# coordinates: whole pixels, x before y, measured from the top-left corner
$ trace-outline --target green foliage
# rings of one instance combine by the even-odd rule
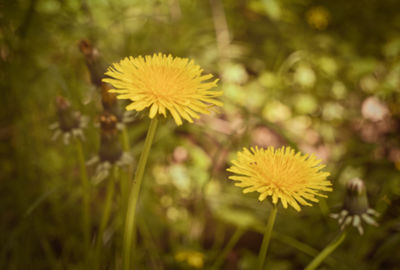
[[[396,0],[345,1],[209,0],[162,0],[140,1],[116,0],[19,0],[0,2],[0,82],[2,102],[0,140],[0,269],[93,269],[93,251],[85,249],[83,244],[80,172],[74,145],[51,139],[53,132],[47,127],[57,120],[54,97],[62,95],[70,101],[73,109],[90,118],[83,145],[86,160],[97,155],[99,147],[98,117],[102,109],[99,89],[91,84],[89,72],[78,46],[80,40],[89,40],[98,50],[101,59],[96,67],[100,70],[123,57],[161,52],[193,59],[207,71],[220,78],[219,88],[224,91],[224,107],[217,116],[205,117],[195,124],[178,127],[170,120],[161,120],[147,167],[138,209],[138,253],[135,259],[139,269],[192,269],[201,266],[207,270],[238,227],[246,230],[220,269],[255,269],[257,252],[262,238],[260,227],[264,226],[271,206],[266,202],[258,203],[256,194],[244,194],[228,180],[226,170],[231,156],[244,146],[290,145],[304,152],[313,152],[327,163],[335,190],[318,205],[299,212],[279,209],[267,261],[268,269],[303,269],[335,236],[340,229],[328,213],[337,212],[343,203],[346,181],[354,177],[362,178],[366,184],[370,206],[380,212],[379,227],[365,227],[365,234],[360,236],[354,228],[349,229],[346,240],[323,264],[324,269],[397,269],[400,264],[400,208],[400,39],[397,34],[400,26],[399,4]],[[104,233],[100,269],[120,269],[124,212],[124,180],[129,177],[129,169],[124,167],[117,181],[109,223]],[[91,218],[91,238],[97,242],[109,178],[92,187]],[[130,145],[129,151],[136,163],[142,148],[149,121],[143,114],[126,126]],[[193,265],[182,252],[198,258]],[[90,179],[94,178],[96,170],[88,166]]]

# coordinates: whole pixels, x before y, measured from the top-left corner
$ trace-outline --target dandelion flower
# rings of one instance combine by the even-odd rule
[[[239,182],[234,185],[244,188],[243,193],[258,191],[260,193],[259,200],[262,201],[271,195],[273,204],[277,204],[280,198],[282,204],[286,209],[288,204],[300,212],[300,205],[306,205],[311,206],[310,202],[318,202],[317,196],[327,197],[319,192],[324,191],[332,191],[331,184],[326,178],[330,173],[321,171],[325,166],[313,155],[303,155],[299,152],[297,153],[289,147],[284,147],[277,149],[270,147],[266,149],[256,147],[251,149],[244,148],[243,151],[239,152],[237,160],[232,161],[233,165],[227,170],[235,174],[228,178]]]
[[[204,254],[200,252],[196,251],[189,250],[187,251],[179,251],[179,252],[175,254],[175,260],[177,260],[179,262],[186,262],[186,263],[194,268],[199,268],[197,269],[203,268],[204,262]]]
[[[328,25],[330,21],[330,14],[328,10],[324,7],[320,6],[316,6],[318,7],[314,7],[307,11],[306,16],[307,23],[312,27],[318,30],[325,30]]]
[[[222,95],[222,91],[216,91],[211,89],[217,86],[218,79],[209,81],[213,77],[211,74],[205,75],[202,74],[203,70],[192,61],[186,58],[173,57],[159,53],[152,56],[126,57],[118,63],[114,63],[105,74],[110,78],[104,78],[103,81],[112,84],[115,89],[109,91],[119,94],[116,98],[123,99],[127,99],[133,102],[125,108],[129,111],[133,110],[140,111],[149,108],[149,117],[153,119],[158,114],[162,114],[165,118],[168,111],[174,119],[177,125],[182,125],[182,118],[192,123],[194,119],[200,118],[199,113],[206,114],[210,113],[213,106],[222,106],[222,103],[215,98]]]

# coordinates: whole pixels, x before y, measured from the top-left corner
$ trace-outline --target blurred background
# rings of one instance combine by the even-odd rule
[[[328,214],[340,212],[344,199],[346,182],[355,177],[364,179],[370,206],[379,212],[378,227],[366,226],[363,236],[350,227],[347,239],[322,265],[320,269],[400,269],[400,4],[397,0],[333,1],[299,0],[136,0],[1,0],[0,5],[0,84],[1,88],[0,167],[0,269],[90,269],[83,262],[90,252],[82,243],[82,191],[79,162],[73,137],[82,133],[85,139],[81,144],[91,186],[91,239],[95,241],[111,181],[114,189],[109,220],[104,231],[100,269],[120,269],[124,187],[120,179],[129,176],[141,151],[149,120],[144,114],[122,114],[124,103],[118,105],[99,82],[107,66],[126,56],[146,55],[160,52],[193,59],[208,72],[220,78],[219,89],[224,90],[224,106],[219,113],[179,127],[170,119],[161,122],[149,159],[138,211],[139,248],[136,256],[139,269],[209,269],[233,234],[239,237],[220,269],[255,269],[258,249],[262,238],[261,232],[271,207],[268,201],[258,202],[256,194],[244,194],[227,179],[229,162],[242,147],[257,145],[262,147],[288,145],[307,153],[314,153],[326,163],[334,189],[327,199],[298,213],[291,209],[279,211],[268,260],[269,269],[301,269],[338,234],[339,226]],[[110,170],[114,163],[121,167],[116,178]]]

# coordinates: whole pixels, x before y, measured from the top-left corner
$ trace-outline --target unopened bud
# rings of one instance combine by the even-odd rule
[[[107,161],[111,163],[116,162],[120,158],[122,154],[122,150],[118,136],[117,123],[117,119],[114,115],[107,113],[101,114],[100,121],[101,132],[99,156],[101,161]]]
[[[80,117],[79,113],[73,111],[70,104],[66,99],[61,96],[57,96],[59,97],[56,97],[56,104],[57,112],[59,123],[59,128],[60,128],[62,132],[69,132],[73,130],[74,129],[79,128],[80,123]]]
[[[347,183],[346,190],[346,194],[344,202],[344,209],[346,209],[351,215],[356,214],[356,215],[365,213],[368,209],[369,208],[366,190],[364,182],[361,179],[357,178],[353,178]]]
[[[65,143],[68,144],[71,137],[79,137],[84,140],[83,133],[83,129],[86,125],[88,120],[87,117],[81,116],[80,112],[73,111],[71,106],[68,100],[61,96],[57,96],[55,101],[56,105],[58,120],[57,122],[50,125],[50,129],[55,131],[52,138],[53,140],[57,139],[61,135],[62,135]]]
[[[100,87],[101,85],[101,80],[103,76],[105,69],[104,65],[101,62],[101,61],[98,50],[87,40],[81,40],[78,45],[79,48],[82,53],[85,57],[86,64],[90,73],[91,81],[95,86]]]
[[[380,215],[373,209],[369,208],[366,189],[364,182],[358,178],[353,178],[347,183],[346,188],[346,193],[343,207],[340,213],[329,215],[333,218],[337,219],[340,226],[342,230],[348,225],[352,225],[357,228],[360,234],[363,234],[362,220],[363,221],[368,224],[376,226],[378,225],[374,218]]]
[[[102,82],[101,87],[101,100],[104,111],[105,111],[112,114],[116,116],[118,120],[121,120],[121,116],[122,114],[120,110],[118,105],[116,96],[114,93],[110,93],[109,90],[113,88],[110,84]]]

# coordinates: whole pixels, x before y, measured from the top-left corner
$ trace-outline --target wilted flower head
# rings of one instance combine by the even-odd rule
[[[118,135],[117,123],[117,119],[114,115],[107,113],[103,113],[100,117],[100,147],[98,155],[94,157],[87,162],[87,165],[92,165],[97,163],[96,172],[94,179],[95,184],[100,182],[106,178],[109,174],[111,168],[113,164],[120,166],[128,165],[133,161],[129,153],[124,153],[121,147]]]
[[[81,116],[80,112],[73,111],[70,104],[68,100],[61,96],[57,96],[56,99],[56,107],[58,119],[58,122],[54,123],[50,125],[50,129],[55,130],[52,138],[53,140],[57,139],[61,135],[63,135],[64,144],[68,144],[71,137],[79,137],[82,139],[84,139],[82,129],[87,126],[88,118]]]
[[[106,113],[100,116],[100,125],[101,129],[100,136],[100,147],[99,156],[101,161],[107,161],[113,163],[121,157],[122,153],[122,148],[119,141],[118,135],[117,124],[117,117],[111,114]]]
[[[363,234],[362,220],[368,224],[376,226],[378,225],[372,216],[378,216],[379,214],[373,209],[369,208],[365,184],[361,179],[357,178],[352,178],[347,184],[346,189],[346,193],[343,207],[340,213],[334,214],[330,214],[332,218],[338,219],[338,223],[340,224],[342,230],[348,225],[352,225],[357,228],[360,234]]]
[[[245,193],[257,191],[260,193],[259,198],[260,202],[269,196],[272,196],[272,203],[277,204],[279,199],[285,208],[290,205],[298,211],[300,211],[300,205],[312,205],[307,201],[318,202],[316,196],[327,197],[319,192],[322,191],[332,191],[331,184],[326,178],[330,173],[321,171],[325,166],[313,155],[297,153],[289,147],[283,147],[275,150],[272,146],[265,149],[256,147],[249,150],[245,148],[238,155],[238,159],[232,161],[233,165],[227,170],[237,175],[230,176],[229,179],[239,182],[234,185],[245,188],[243,191]]]
[[[141,111],[149,108],[149,117],[153,118],[158,114],[167,115],[167,111],[171,114],[177,125],[182,125],[182,118],[192,123],[194,118],[199,118],[199,113],[210,114],[210,109],[213,105],[222,106],[223,103],[214,98],[222,95],[222,91],[210,90],[216,86],[218,79],[211,81],[205,82],[213,77],[211,74],[206,75],[202,75],[203,70],[193,62],[186,58],[173,57],[159,53],[152,56],[128,57],[112,65],[105,74],[111,78],[104,78],[103,81],[112,84],[115,89],[110,91],[118,94],[117,98],[122,99],[127,99],[133,102],[126,107],[128,111],[132,110]]]

